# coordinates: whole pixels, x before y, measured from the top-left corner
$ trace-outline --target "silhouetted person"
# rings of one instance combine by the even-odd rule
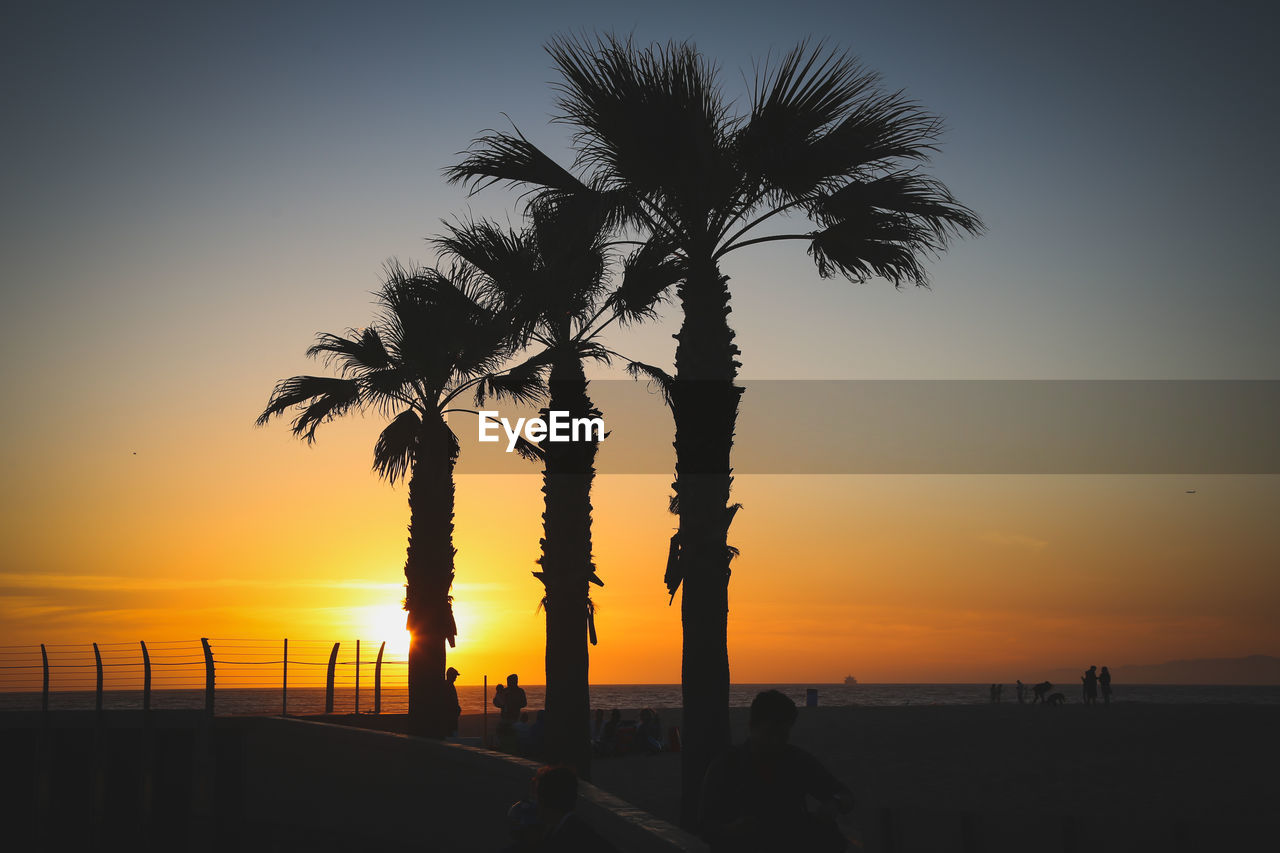
[[[1025,696],[1026,686],[1018,679],[1015,686],[1016,699],[1019,704],[1025,704]]]
[[[1053,685],[1047,680],[1038,684],[1033,687],[1033,704],[1044,702]]]
[[[530,744],[531,752],[536,756],[540,755],[543,749],[545,738],[545,710],[539,710],[535,713],[534,720],[530,726]]]
[[[1096,704],[1098,684],[1097,675],[1097,666],[1093,665],[1087,670],[1082,677],[1083,691],[1083,700],[1085,704]]]
[[[549,853],[617,853],[617,848],[597,833],[593,828],[574,813],[578,791],[578,778],[571,768],[562,766],[542,767],[535,776],[534,787],[539,818],[543,828],[543,842],[537,849]]]
[[[748,740],[729,750],[711,765],[704,780],[699,826],[713,853],[750,853],[754,851],[813,851],[823,853],[845,850],[846,842],[835,822],[836,813],[846,813],[853,808],[852,793],[829,773],[815,757],[787,742],[798,713],[793,701],[777,690],[761,692],[751,704]],[[805,797],[809,795],[821,803],[818,814],[808,812]]]
[[[501,719],[511,724],[519,720],[521,712],[528,704],[525,692],[518,684],[518,678],[517,674],[510,674],[507,679],[505,690],[499,686],[494,702],[501,710]],[[498,701],[498,696],[501,696],[501,702]]]
[[[1105,705],[1109,705],[1111,698],[1111,675],[1107,666],[1103,666],[1098,677],[1098,681],[1103,699]]]
[[[646,708],[641,711],[641,719],[638,732],[640,747],[649,754],[656,754],[662,752],[662,730],[659,716],[654,710]]]
[[[599,743],[600,753],[604,755],[614,755],[617,751],[617,733],[622,721],[620,709],[613,709],[610,713],[610,718],[604,725]]]
[[[541,848],[542,828],[536,803],[530,798],[519,801],[511,806],[507,814],[508,827],[513,843],[504,849],[503,853],[533,853]]]
[[[520,717],[521,710],[527,706],[527,698],[523,689],[518,686],[518,676],[512,673],[508,677],[506,686],[499,684],[496,688],[492,702],[500,711],[497,732],[500,750],[514,752],[518,746],[514,726]]]
[[[446,673],[446,682],[443,701],[442,716],[446,722],[447,730],[451,736],[457,734],[461,710],[455,683],[460,674],[454,667],[449,667]]]
[[[604,733],[605,721],[603,708],[597,708],[595,711],[594,720],[591,731],[592,742],[598,745],[602,740]]]
[[[520,716],[519,720],[511,726],[514,735],[517,752],[522,755],[527,755],[531,754],[531,743],[532,745],[530,717],[529,712],[523,712]]]

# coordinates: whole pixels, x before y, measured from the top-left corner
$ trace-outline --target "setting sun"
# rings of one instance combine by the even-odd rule
[[[398,603],[389,603],[384,605],[375,605],[359,608],[352,621],[358,626],[361,637],[367,637],[376,642],[386,642],[385,656],[393,658],[402,658],[408,655],[411,635],[406,627],[406,613]]]

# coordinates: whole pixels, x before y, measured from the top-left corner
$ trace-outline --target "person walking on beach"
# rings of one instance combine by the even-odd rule
[[[1016,680],[1015,689],[1016,697],[1018,704],[1025,704],[1025,686],[1020,679]]]
[[[1098,682],[1101,689],[1104,704],[1109,706],[1111,699],[1111,675],[1107,666],[1103,666],[1098,677]]]
[[[1087,670],[1082,677],[1083,687],[1083,700],[1086,705],[1096,704],[1098,684],[1097,673],[1097,666],[1093,665]]]
[[[1045,701],[1049,690],[1051,690],[1053,685],[1048,680],[1037,684],[1033,688],[1033,700],[1032,704],[1040,703]]]
[[[851,791],[824,768],[816,758],[787,741],[798,714],[794,701],[775,689],[759,693],[750,707],[747,742],[730,749],[711,765],[704,780],[699,819],[700,831],[713,853],[748,853],[799,850],[817,853],[837,853],[846,849],[846,840],[836,823],[836,815],[849,813],[854,805]],[[821,804],[817,813],[809,813],[805,797],[811,796]]]

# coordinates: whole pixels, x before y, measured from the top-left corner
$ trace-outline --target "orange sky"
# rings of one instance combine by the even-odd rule
[[[724,257],[746,379],[1276,379],[1280,356],[1273,252],[1277,111],[1238,107],[1271,102],[1280,54],[1256,15],[1116,4],[1075,14],[940,4],[795,4],[746,10],[690,4],[514,4],[496,19],[489,6],[401,4],[378,9],[166,4],[163,14],[122,15],[114,5],[27,4],[0,29],[6,132],[1,137],[0,316],[0,644],[244,637],[322,643],[399,632],[407,500],[369,473],[375,418],[328,425],[309,449],[279,424],[252,429],[276,379],[318,369],[301,355],[317,333],[365,324],[385,260],[433,262],[425,237],[461,213],[516,222],[516,194],[494,188],[472,198],[440,176],[482,128],[515,125],[562,162],[572,162],[568,126],[548,124],[555,95],[544,40],[557,33],[615,30],[644,41],[692,37],[722,69],[728,97],[745,99],[754,63],[820,33],[945,119],[948,130],[930,173],[981,214],[990,231],[929,260],[932,290],[819,279],[801,244],[767,242]],[[1025,681],[1054,668],[1280,652],[1279,477],[767,476],[738,473],[730,637],[736,681]],[[530,575],[540,533],[538,478],[466,475],[458,483],[457,665],[466,684],[519,671],[530,684],[542,681],[540,586]],[[596,682],[673,682],[679,679],[679,607],[668,607],[662,576],[673,519],[666,511],[671,475],[601,477],[595,497],[600,640],[591,671]],[[634,359],[671,366],[679,312],[670,307],[659,322],[609,333],[605,343]]]
[[[1026,680],[1055,667],[1275,652],[1280,642],[1274,619],[1280,546],[1269,526],[1280,486],[1278,477],[1066,476],[738,476],[734,496],[744,504],[730,538],[741,550],[731,582],[731,659],[736,682],[835,681],[852,672],[865,682]],[[390,488],[367,471],[376,419],[334,424],[312,449],[295,441],[281,425],[258,431],[221,413],[203,428],[223,438],[194,443],[170,424],[129,437],[104,431],[99,442],[68,443],[56,468],[37,456],[15,459],[3,501],[5,564],[0,575],[0,643],[101,642],[219,637],[403,643],[399,598],[407,511],[404,487]],[[458,646],[452,658],[467,683],[516,671],[530,684],[543,681],[540,585],[530,576],[541,532],[538,477],[470,474],[459,477],[456,525]],[[609,475],[597,479],[594,548],[606,587],[596,592],[601,643],[593,652],[592,679],[602,683],[679,681],[679,605],[669,607],[661,579],[674,518],[666,512],[669,476]]]

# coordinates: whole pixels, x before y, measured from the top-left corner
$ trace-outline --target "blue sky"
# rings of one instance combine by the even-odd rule
[[[381,262],[391,256],[431,260],[423,240],[443,218],[467,211],[507,216],[513,197],[498,189],[470,201],[439,174],[478,131],[512,121],[549,148],[562,145],[565,129],[549,125],[552,71],[541,45],[551,34],[600,28],[634,33],[639,40],[691,38],[721,65],[729,89],[741,89],[740,69],[809,35],[846,47],[947,121],[949,130],[934,171],[991,226],[934,264],[932,292],[896,293],[879,281],[859,287],[818,279],[799,246],[760,247],[729,261],[747,375],[776,377],[1273,378],[1280,360],[1273,324],[1278,301],[1267,245],[1274,226],[1277,61],[1265,41],[1276,16],[1262,5],[1137,3],[1072,5],[895,3],[655,4],[207,4],[24,4],[4,28],[3,234],[6,372],[21,384],[38,377],[14,363],[33,347],[50,349],[42,365],[63,380],[88,358],[134,371],[165,370],[183,361],[204,376],[233,363],[269,365],[263,376],[289,370],[313,331],[362,323]],[[669,359],[666,325],[624,341],[643,358]],[[146,364],[156,346],[172,352],[165,365]]]

